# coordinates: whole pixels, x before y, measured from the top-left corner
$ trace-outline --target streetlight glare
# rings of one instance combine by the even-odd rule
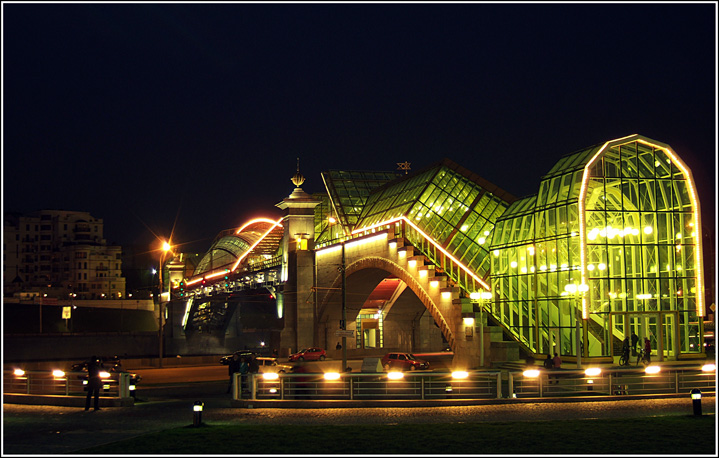
[[[166,252],[171,250],[171,246],[167,241],[163,241],[162,248],[163,251]]]

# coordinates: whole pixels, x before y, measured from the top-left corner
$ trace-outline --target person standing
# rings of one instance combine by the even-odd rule
[[[91,399],[94,395],[94,411],[100,410],[99,405],[99,392],[102,387],[102,381],[100,373],[103,366],[99,359],[94,354],[87,366],[88,372],[88,381],[85,411],[88,411],[90,407]]]
[[[560,356],[555,352],[552,360],[553,366],[552,370],[556,371],[560,369],[561,369],[561,367],[562,361]],[[559,377],[555,375],[553,378],[554,378],[555,384],[559,384]]]
[[[245,357],[240,359],[238,372],[240,373],[241,387],[241,393],[246,392],[247,390],[247,375],[249,371],[249,365]]]
[[[648,337],[644,337],[644,357],[647,364],[651,363],[651,357],[650,359],[651,351],[651,343]]]
[[[240,365],[239,356],[236,354],[234,354],[232,360],[230,360],[228,367],[229,378],[229,382],[227,390],[227,393],[230,393],[232,387],[234,375],[237,372],[239,372]]]
[[[544,361],[543,365],[545,369],[552,369],[553,367],[553,360],[550,354],[549,353]]]
[[[630,348],[629,337],[625,337],[622,348],[622,356],[624,360],[624,365],[629,365],[629,358]]]
[[[631,342],[633,351],[633,355],[636,355],[637,351],[637,347],[639,338],[638,338],[637,334],[633,331],[632,330],[631,338]]]

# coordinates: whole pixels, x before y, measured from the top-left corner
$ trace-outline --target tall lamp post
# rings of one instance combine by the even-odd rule
[[[484,291],[480,292],[476,292],[470,293],[470,298],[473,303],[479,303],[479,309],[480,347],[480,367],[484,367],[484,338],[483,336],[484,318],[483,319],[485,305],[492,297],[492,293],[488,291]]]
[[[165,257],[172,247],[168,241],[163,241],[160,258],[159,273],[159,293],[158,297],[159,313],[159,352],[158,367],[163,368],[163,359],[164,329],[164,325],[163,295],[163,268]]]
[[[579,301],[576,308],[577,312],[579,312],[581,305],[581,301],[584,295],[589,290],[588,285],[583,283],[578,285],[573,283],[565,285],[565,291],[573,296],[577,300]],[[582,327],[581,323],[582,319],[579,313],[577,314],[576,327],[576,344],[577,364],[577,368],[581,370],[582,346]]]

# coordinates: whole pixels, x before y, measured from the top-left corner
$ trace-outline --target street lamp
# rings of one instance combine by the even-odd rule
[[[579,299],[580,303],[576,306],[578,311],[581,307],[581,299],[588,290],[588,285],[583,283],[578,285],[573,283],[565,285],[565,292],[572,295],[575,299]],[[576,344],[577,364],[577,368],[581,368],[582,347],[581,344],[582,340],[581,337],[582,331],[581,320],[578,313],[577,315],[576,324]]]
[[[163,331],[164,326],[163,323],[164,314],[162,297],[163,293],[163,281],[162,277],[163,273],[163,268],[165,257],[172,247],[168,241],[163,241],[161,250],[159,270],[159,294],[158,298],[159,312],[159,354],[158,367],[162,369],[163,357],[163,342],[164,338]]]
[[[484,367],[484,352],[483,323],[484,321],[483,314],[486,302],[492,299],[492,293],[488,291],[484,291],[480,292],[476,292],[470,293],[470,299],[474,302],[479,302],[479,309],[480,347],[480,367]]]

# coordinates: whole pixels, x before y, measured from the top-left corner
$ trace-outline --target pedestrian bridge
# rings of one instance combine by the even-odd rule
[[[406,176],[391,172],[329,171],[322,174],[325,192],[308,195],[300,187],[305,181],[297,169],[294,192],[277,205],[286,214],[283,218],[255,220],[237,230],[222,232],[194,270],[185,268],[172,281],[173,301],[182,304],[182,332],[187,336],[209,334],[227,336],[235,311],[259,303],[275,315],[258,320],[275,325],[279,333],[270,336],[271,346],[284,351],[318,345],[330,350],[345,336],[348,351],[383,353],[390,349],[409,352],[436,351],[446,344],[453,349],[457,366],[481,367],[493,362],[558,353],[568,361],[612,362],[619,356],[622,340],[633,333],[649,338],[657,361],[704,358],[702,317],[706,316],[700,206],[691,172],[669,145],[635,134],[558,156],[556,163],[541,178],[538,193],[519,199],[447,158]],[[250,335],[246,325],[237,337]]]

